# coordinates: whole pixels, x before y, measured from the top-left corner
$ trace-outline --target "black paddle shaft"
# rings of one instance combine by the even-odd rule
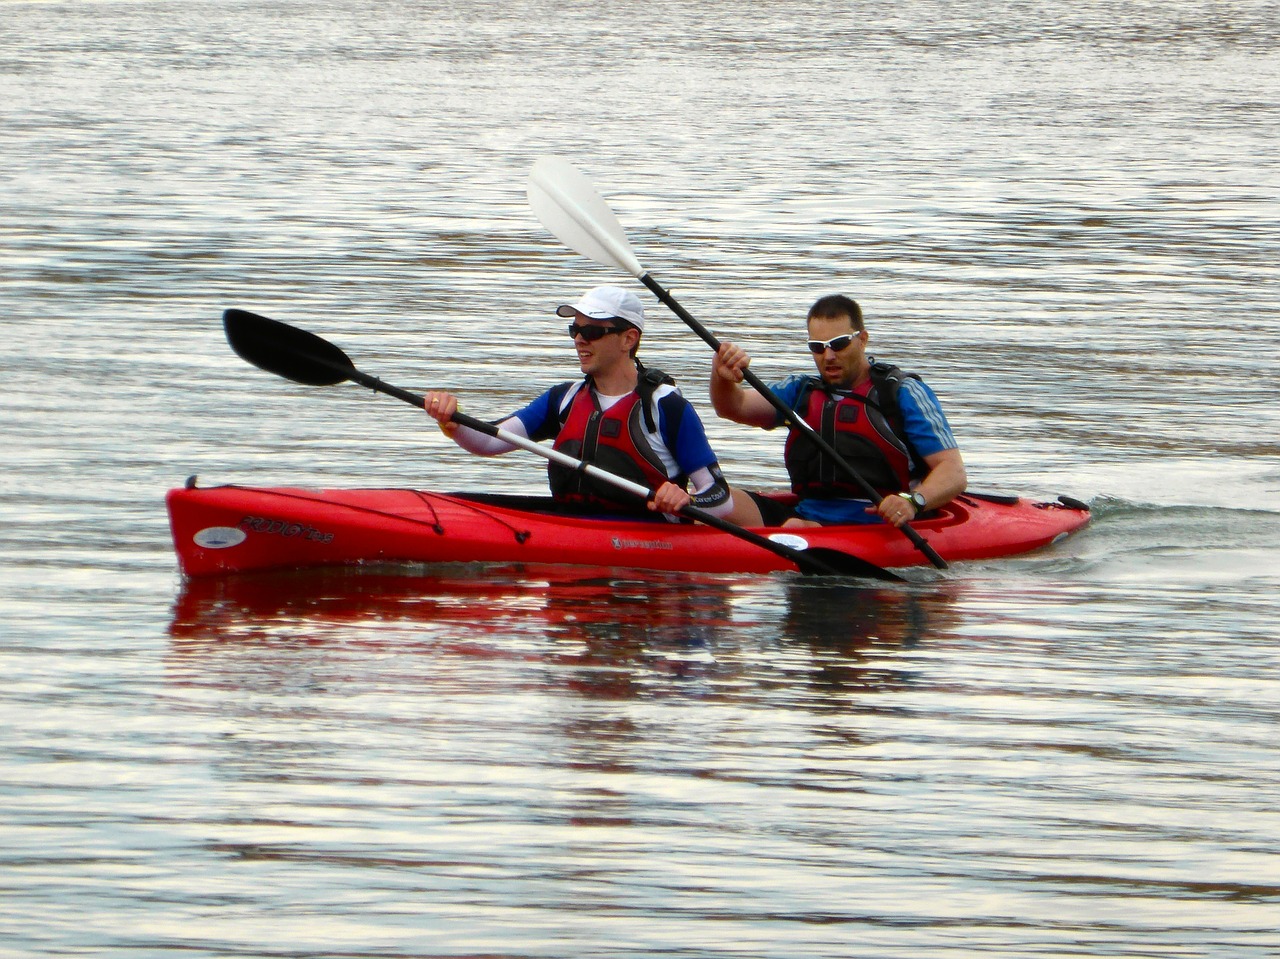
[[[841,468],[864,492],[873,503],[880,502],[880,494],[815,430],[789,407],[748,368],[743,371],[745,381],[765,398],[779,413],[790,428],[802,432]],[[717,352],[721,342],[695,318],[684,309],[673,296],[646,272],[639,280],[649,289],[688,326]],[[948,564],[913,527],[906,525],[899,527],[916,548],[938,569],[948,569]]]

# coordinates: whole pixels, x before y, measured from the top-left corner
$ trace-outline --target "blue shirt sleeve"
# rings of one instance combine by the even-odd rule
[[[693,406],[681,394],[673,393],[659,400],[659,432],[683,474],[688,475],[699,469],[710,467],[717,464],[717,458],[705,434],[705,427]]]
[[[793,374],[784,380],[768,385],[773,393],[788,407],[794,409],[796,402],[809,379],[807,375]],[[777,412],[772,429],[783,424],[784,420],[781,414]]]
[[[512,414],[521,421],[527,435],[536,442],[556,438],[560,428],[558,406],[566,391],[573,384],[567,383],[553,387],[534,399],[529,404]]]
[[[904,429],[911,443],[920,456],[926,457],[945,450],[959,448],[936,396],[928,386],[913,377],[905,377],[899,387],[898,402],[903,418]]]

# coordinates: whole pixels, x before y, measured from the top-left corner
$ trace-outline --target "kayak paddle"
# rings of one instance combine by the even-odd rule
[[[568,162],[558,157],[546,157],[535,162],[529,179],[528,198],[535,215],[550,232],[573,250],[601,264],[625,271],[637,278],[714,350],[719,350],[720,341],[685,309],[641,265],[615,215],[590,181]],[[803,433],[840,467],[864,492],[872,502],[879,502],[880,495],[811,425],[792,410],[749,369],[743,371],[745,380],[774,406],[790,429]],[[936,568],[945,569],[948,565],[913,527],[906,525],[899,527],[912,543]]]
[[[350,380],[423,409],[426,399],[359,370],[342,349],[313,333],[244,310],[227,309],[223,317],[226,336],[235,353],[253,365],[292,381],[315,386],[334,385]],[[822,548],[796,549],[750,531],[691,505],[680,511],[689,518],[770,551],[794,563],[805,575],[838,575],[901,581],[903,577],[851,554],[838,550]],[[645,501],[652,495],[646,487],[459,411],[451,419],[463,426],[488,435],[609,484]]]

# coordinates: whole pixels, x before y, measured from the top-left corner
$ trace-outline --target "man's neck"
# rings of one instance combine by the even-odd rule
[[[833,387],[841,391],[851,392],[869,381],[871,368],[870,363],[863,363],[854,374],[851,381],[842,381],[837,384],[833,384]]]
[[[617,364],[607,371],[603,371],[593,375],[592,379],[595,389],[603,395],[616,396],[627,394],[635,390],[638,383],[638,372],[635,366],[634,360],[628,357],[624,362]]]

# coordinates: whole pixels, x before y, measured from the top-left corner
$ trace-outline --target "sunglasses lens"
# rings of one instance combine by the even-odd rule
[[[567,329],[571,337],[575,338],[579,336],[589,342],[594,342],[611,333],[620,332],[621,327],[615,326],[584,325],[570,324]]]
[[[829,341],[809,340],[807,345],[811,352],[815,354],[822,354],[828,348],[837,353],[848,347],[855,337],[851,335],[842,335]]]

